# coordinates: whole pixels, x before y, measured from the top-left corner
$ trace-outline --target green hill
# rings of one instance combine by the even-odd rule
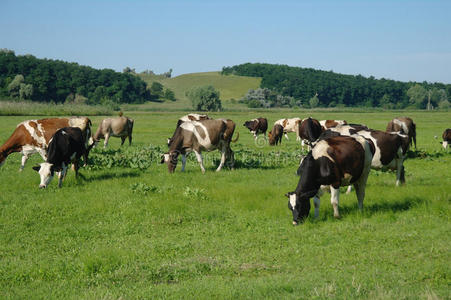
[[[232,99],[238,100],[250,89],[255,89],[259,87],[262,79],[257,77],[252,77],[232,75],[223,75],[219,72],[204,72],[202,73],[195,73],[185,74],[171,78],[162,78],[162,76],[139,74],[138,76],[144,80],[149,86],[155,81],[159,82],[164,85],[165,88],[169,88],[175,93],[177,100],[176,102],[167,101],[163,103],[151,103],[150,106],[164,108],[190,108],[191,104],[185,95],[186,91],[195,86],[211,85],[220,91],[220,97],[224,107],[229,108],[240,104],[235,104],[230,101]]]

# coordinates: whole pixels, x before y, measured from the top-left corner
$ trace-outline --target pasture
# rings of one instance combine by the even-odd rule
[[[119,150],[120,139],[111,138],[108,150],[94,149],[90,158],[101,165],[80,169],[82,176],[76,180],[73,172],[69,171],[62,188],[58,189],[56,179],[44,190],[38,190],[39,177],[31,167],[42,160],[37,154],[29,160],[23,172],[19,174],[20,154],[12,154],[0,171],[0,298],[91,299],[179,298],[198,299],[223,298],[383,298],[451,298],[451,150],[444,151],[438,143],[444,129],[451,126],[451,112],[377,112],[365,113],[310,111],[269,112],[228,112],[208,114],[213,117],[226,117],[235,121],[240,138],[232,147],[236,154],[237,169],[214,172],[219,152],[203,154],[207,172],[203,175],[192,153],[184,173],[180,172],[180,161],[174,174],[169,174],[166,166],[159,163],[159,152],[166,150],[166,139],[172,135],[177,119],[185,112],[129,112],[124,114],[135,119],[132,147],[126,144]],[[281,146],[271,147],[260,139],[255,143],[250,133],[241,125],[247,120],[262,116],[268,118],[269,127],[281,117],[313,117],[319,119],[342,119],[382,130],[394,116],[410,115],[417,125],[417,150],[406,161],[406,186],[395,187],[395,173],[370,171],[363,212],[358,209],[355,193],[340,195],[341,220],[334,219],[328,193],[322,197],[319,219],[313,219],[313,204],[308,220],[294,228],[284,193],[295,190],[299,178],[295,175],[301,151],[293,133],[289,134],[290,140],[283,139]],[[11,116],[0,118],[0,142],[4,143],[19,122],[39,117]],[[120,160],[133,160],[133,153],[140,153],[127,167],[116,166]],[[94,132],[102,117],[91,117]]]

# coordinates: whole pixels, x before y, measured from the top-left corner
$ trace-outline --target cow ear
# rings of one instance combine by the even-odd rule
[[[32,169],[38,172],[39,172],[39,171],[41,167],[42,166],[37,165],[39,166],[33,166]]]

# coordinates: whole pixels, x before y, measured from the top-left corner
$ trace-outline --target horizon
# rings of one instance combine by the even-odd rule
[[[158,74],[173,70],[173,77],[185,74],[220,71],[225,67],[248,63],[267,63],[314,69],[349,75],[358,75],[402,81],[451,83],[451,42],[447,37],[451,32],[451,19],[447,14],[451,9],[451,3],[444,1],[377,1],[323,1],[318,3],[313,1],[280,1],[276,3],[269,1],[211,1],[207,3],[200,1],[135,1],[131,3],[123,1],[80,1],[76,3],[60,3],[55,1],[31,2],[4,1],[0,5],[0,48],[7,48],[19,55],[31,54],[36,57],[73,62],[98,69],[111,69],[120,72],[128,66],[138,73],[148,69]]]

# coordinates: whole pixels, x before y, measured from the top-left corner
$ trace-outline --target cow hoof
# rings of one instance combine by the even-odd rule
[[[334,215],[334,218],[337,219],[341,219],[341,216],[339,215]]]

